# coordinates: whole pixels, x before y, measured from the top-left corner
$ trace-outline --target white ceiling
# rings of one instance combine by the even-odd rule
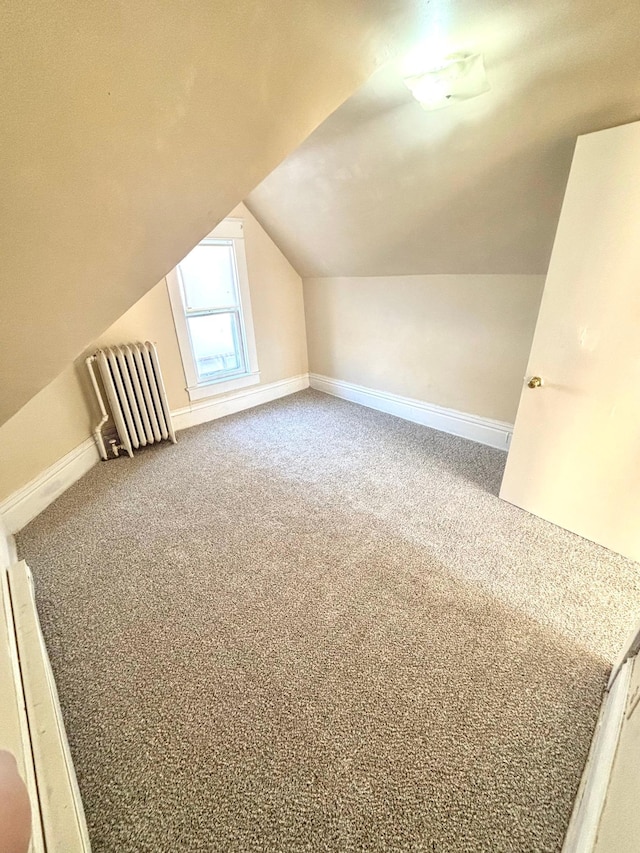
[[[640,119],[640,2],[600,0],[514,0],[463,0],[445,3],[434,1],[427,6],[427,20],[413,44],[434,46],[425,52],[482,51],[492,91],[439,112],[424,112],[402,82],[401,57],[382,68],[252,192],[246,201],[303,277],[449,273],[545,273],[577,135]]]

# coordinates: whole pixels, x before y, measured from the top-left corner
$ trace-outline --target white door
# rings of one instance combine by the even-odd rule
[[[640,560],[640,122],[583,136],[578,139],[547,278],[500,495],[512,503],[635,560]],[[542,385],[531,388],[526,384],[534,377],[541,377]]]

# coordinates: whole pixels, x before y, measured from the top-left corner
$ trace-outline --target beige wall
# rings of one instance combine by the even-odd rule
[[[304,279],[304,289],[310,372],[494,419],[513,423],[544,283],[544,276],[522,275],[433,275],[411,276]]]
[[[3,48],[0,53],[1,181],[4,215],[0,237],[3,276],[1,313],[5,321],[0,340],[0,423],[4,423],[151,288],[262,179],[409,37],[423,13],[423,2],[390,3],[386,0],[308,0],[302,4],[293,0],[216,0],[116,3],[76,0],[60,2],[1,3],[0,8]]]
[[[247,209],[242,205],[230,215],[243,217],[245,221],[245,245],[249,278],[261,383],[268,383],[287,377],[308,372],[308,362],[302,280],[286,258]]]
[[[52,382],[30,400],[19,412],[0,427],[0,501],[24,485],[85,440],[91,433],[90,416],[73,363]]]
[[[186,383],[165,280],[163,279],[90,346],[76,362],[76,367],[79,374],[93,414],[97,416],[98,410],[94,401],[94,393],[88,378],[84,358],[98,348],[118,344],[129,341],[150,340],[157,343],[165,385],[172,410],[188,405],[189,399],[185,389]]]
[[[0,501],[27,483],[91,435],[92,426],[100,419],[82,356],[0,428]],[[301,279],[279,250],[244,206],[240,205],[231,214],[245,220],[244,232],[256,342],[262,384],[268,383],[305,373],[308,367]],[[173,410],[189,405],[189,400],[166,285],[164,278],[90,346],[83,356],[101,346],[143,339],[157,342],[170,405]]]

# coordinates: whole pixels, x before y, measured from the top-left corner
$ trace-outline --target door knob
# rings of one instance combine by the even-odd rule
[[[534,376],[529,379],[528,383],[528,387],[534,389],[542,386],[543,382],[542,377]]]

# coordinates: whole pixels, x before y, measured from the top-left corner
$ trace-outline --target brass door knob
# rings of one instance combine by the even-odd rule
[[[528,387],[534,389],[542,386],[543,382],[542,377],[534,376],[529,379],[528,383]]]

